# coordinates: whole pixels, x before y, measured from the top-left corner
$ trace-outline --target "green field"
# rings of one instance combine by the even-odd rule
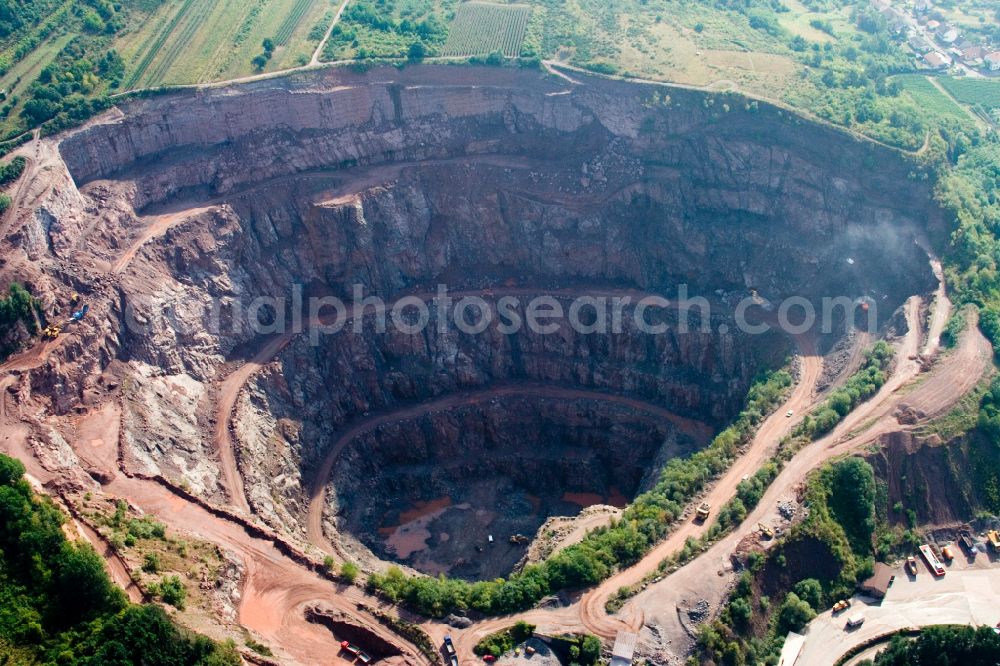
[[[251,60],[263,51],[262,44],[265,39],[273,41],[275,48],[263,71],[274,71],[308,63],[325,29],[320,23],[338,9],[341,0],[221,0],[214,2],[199,0],[167,0],[146,16],[136,28],[121,36],[115,44],[128,65],[127,89],[169,84],[195,83],[246,76],[256,72]]]
[[[460,6],[450,26],[448,38],[441,52],[444,56],[470,56],[500,52],[509,57],[519,56],[533,8],[527,5],[505,5],[481,2],[467,2]]]
[[[987,109],[1000,108],[1000,82],[980,79],[943,77],[938,80],[944,88],[957,100],[962,103]]]
[[[918,106],[931,113],[965,122],[970,120],[968,114],[951,99],[935,86],[926,76],[918,74],[907,74],[894,77],[893,81],[899,84]]]

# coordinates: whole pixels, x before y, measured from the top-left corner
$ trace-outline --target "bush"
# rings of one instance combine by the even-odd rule
[[[156,589],[158,594],[164,603],[175,607],[182,611],[185,606],[186,596],[187,592],[179,576],[173,575],[162,579]]]
[[[358,566],[350,562],[344,562],[341,568],[340,576],[345,582],[352,584],[355,582],[359,574]]]
[[[515,625],[508,629],[485,636],[474,648],[474,653],[480,656],[489,655],[499,657],[530,638],[534,635],[535,626],[519,620]],[[598,643],[598,654],[600,648]]]
[[[142,570],[147,573],[158,573],[160,569],[160,563],[158,555],[155,553],[149,553],[145,555],[144,561],[142,566]]]

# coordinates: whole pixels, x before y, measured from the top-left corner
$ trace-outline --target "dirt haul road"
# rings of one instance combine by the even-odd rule
[[[332,663],[351,663],[338,656],[338,642],[328,629],[305,621],[304,612],[307,605],[318,605],[344,613],[357,620],[380,638],[409,652],[408,662],[430,666],[414,647],[358,609],[358,602],[377,608],[381,603],[356,588],[335,585],[284,554],[271,540],[252,535],[243,525],[218,515],[153,481],[118,475],[102,488],[109,496],[127,498],[131,505],[163,522],[168,528],[220,546],[238,556],[246,569],[239,605],[238,622],[259,637],[264,643],[280,650],[281,663],[311,666],[317,662],[317,655]],[[59,478],[72,477],[77,471],[72,463],[56,468],[51,460],[43,464],[35,455],[31,445],[32,429],[17,422],[3,422],[4,437],[0,442],[3,451],[23,461],[31,477],[44,484]],[[117,457],[120,417],[120,406],[112,403],[81,419],[77,431],[109,443],[110,456]],[[84,438],[69,438],[75,449],[85,444]],[[110,569],[115,579],[122,573],[111,563]]]
[[[622,619],[607,617],[603,603],[620,585],[639,581],[656,570],[659,561],[683,545],[683,539],[671,535],[672,549],[657,547],[658,558],[647,557],[634,567],[610,579],[585,595],[577,605],[553,610],[538,609],[522,614],[483,622],[459,634],[458,643],[465,660],[471,663],[471,649],[482,637],[522,619],[553,631],[588,631],[610,639],[620,629],[639,630],[644,624],[661,626],[668,636],[687,637],[686,630],[679,626],[677,608],[683,601],[714,596],[720,602],[729,586],[724,574],[731,569],[729,558],[740,542],[757,531],[757,523],[777,521],[777,502],[795,497],[795,490],[811,472],[830,459],[849,453],[901,428],[894,415],[900,404],[915,402],[926,407],[926,417],[941,415],[949,409],[989,371],[993,350],[972,322],[954,352],[941,358],[924,382],[911,386],[922,370],[917,356],[922,336],[919,321],[921,301],[915,297],[906,302],[905,312],[909,331],[897,344],[895,371],[877,395],[854,410],[831,434],[806,447],[787,464],[756,507],[737,529],[687,565],[648,588],[625,605],[620,613]],[[719,483],[713,491],[726,501],[732,496],[741,476],[727,477],[726,483]],[[939,298],[936,305],[943,309],[939,318],[932,315],[931,322],[947,319],[948,300]],[[689,523],[674,533],[689,536],[700,532]],[[783,406],[774,416],[781,416],[785,410]],[[936,346],[932,339],[924,344]],[[940,333],[936,326],[931,334]]]
[[[813,339],[800,336],[797,340],[801,362],[801,378],[786,402],[762,423],[747,449],[714,485],[703,499],[716,509],[724,505],[734,494],[737,486],[745,476],[754,474],[774,453],[778,442],[801,418],[793,420],[785,416],[789,410],[798,413],[806,411],[814,402],[816,385],[822,370],[822,358],[818,355]],[[582,600],[581,619],[589,631],[610,640],[620,628],[639,629],[644,615],[641,609],[631,615],[631,621],[625,624],[607,615],[605,605],[610,596],[621,587],[635,585],[656,568],[661,561],[682,548],[687,539],[701,537],[708,529],[713,521],[706,521],[703,525],[690,520],[683,523],[662,542],[654,548],[636,565],[617,574],[584,595]]]
[[[911,359],[920,345],[920,330],[917,324],[920,302],[913,298],[907,307],[907,316],[911,326],[910,332],[900,341],[896,354],[897,370],[876,396],[856,409],[829,435],[807,446],[789,462],[758,504],[736,530],[686,566],[650,587],[624,607],[623,616],[642,614],[647,623],[660,625],[670,637],[685,636],[676,609],[690,600],[705,599],[717,603],[723,600],[730,581],[719,573],[731,571],[730,555],[742,541],[756,532],[758,523],[775,524],[779,519],[776,509],[779,501],[793,499],[797,488],[812,471],[831,459],[853,452],[875,441],[883,435],[902,429],[894,415],[899,405],[916,400],[927,406],[927,418],[944,414],[989,371],[992,354],[991,346],[973,325],[965,333],[957,350],[941,359],[927,379],[913,388],[912,383],[921,371],[919,363]],[[953,387],[943,391],[942,386]]]

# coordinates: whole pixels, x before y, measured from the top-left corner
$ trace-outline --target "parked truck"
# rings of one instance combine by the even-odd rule
[[[946,574],[946,569],[935,554],[930,546],[926,544],[919,546],[920,553],[928,566],[935,576],[942,577]]]
[[[959,543],[970,557],[975,557],[977,552],[975,544],[971,534],[967,531],[962,531],[959,536]]]
[[[707,502],[702,502],[696,511],[696,519],[700,522],[705,522],[708,518],[710,514],[711,509],[711,505]]]
[[[1000,533],[996,530],[992,530],[986,533],[987,539],[989,543],[990,548],[997,552],[1000,552]]]
[[[444,641],[444,649],[447,659],[448,666],[458,666],[459,662],[457,657],[456,650],[450,635],[446,635]]]

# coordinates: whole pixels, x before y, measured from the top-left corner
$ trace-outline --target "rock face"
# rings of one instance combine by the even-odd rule
[[[249,503],[269,523],[300,535],[319,464],[336,453],[326,515],[328,532],[351,531],[370,549],[390,553],[383,533],[415,504],[449,498],[454,509],[420,523],[432,537],[412,562],[464,559],[467,552],[440,538],[464,533],[456,511],[527,502],[534,522],[519,524],[512,509],[498,523],[467,523],[470,536],[494,528],[502,540],[569,508],[566,496],[630,497],[648,485],[663,461],[699,446],[738,412],[753,377],[784,362],[791,348],[785,335],[742,333],[731,320],[735,303],[756,291],[758,304],[798,295],[821,310],[822,297],[872,298],[881,323],[909,296],[934,286],[934,278],[916,241],[943,227],[926,183],[907,177],[913,166],[891,151],[739,97],[584,78],[578,86],[531,71],[421,66],[359,73],[335,70],[295,78],[137,99],[60,141],[66,180],[17,240],[26,260],[18,265],[43,292],[67,284],[86,293],[94,311],[56,361],[31,370],[31,381],[64,412],[98,394],[111,363],[125,399],[123,458],[148,471],[182,479],[201,496],[223,498],[213,432],[232,415],[215,413],[220,381],[295,327],[295,299],[376,296],[391,304],[408,296],[422,302],[443,283],[453,294],[481,296],[493,309],[507,296],[523,320],[528,299],[545,293],[564,306],[579,296],[632,295],[621,331],[594,335],[562,324],[553,332],[463,332],[430,312],[427,327],[416,333],[380,327],[374,314],[351,316],[344,329],[319,336],[289,333],[276,363],[253,376],[236,403],[232,428]],[[637,299],[654,292],[675,299],[682,284],[711,311],[696,311],[694,332],[682,332],[677,308],[655,310],[649,320],[669,324],[667,333],[642,333],[634,323]],[[467,575],[495,575],[512,562],[502,557],[487,566],[460,570]],[[66,384],[88,388],[64,397],[56,388]],[[305,311],[303,330],[322,321]]]
[[[912,511],[919,525],[947,526],[972,520],[982,511],[994,513],[1000,504],[999,481],[1000,457],[994,444],[979,429],[943,442],[936,434],[922,439],[908,433],[896,433],[886,438],[877,452],[869,455],[868,459],[875,469],[878,480],[885,486],[885,506],[881,508],[891,523],[905,526],[909,525],[908,512]]]

